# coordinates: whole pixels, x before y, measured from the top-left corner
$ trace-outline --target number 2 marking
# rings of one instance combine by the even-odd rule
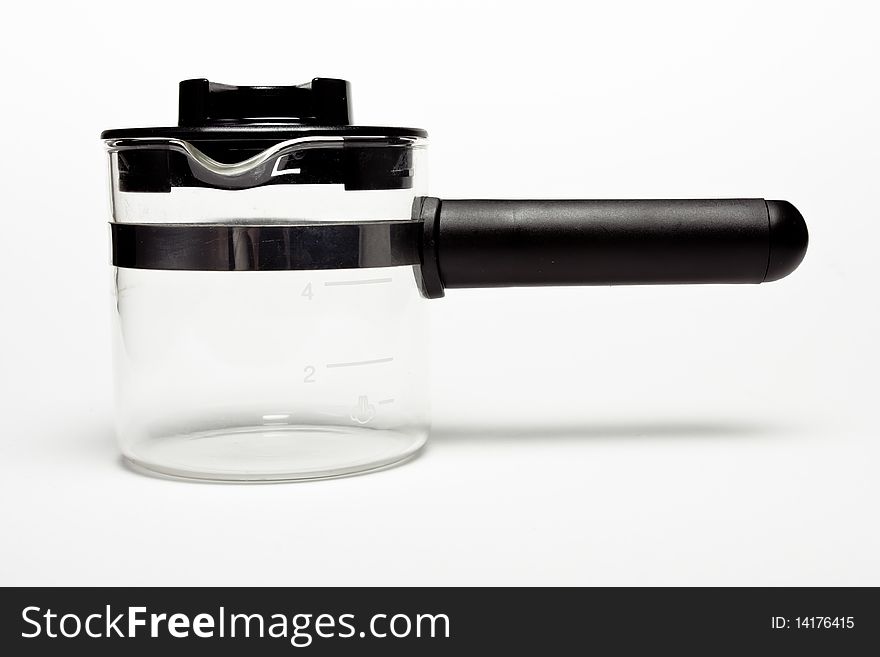
[[[314,377],[316,372],[316,367],[309,365],[304,368],[305,375],[303,381],[305,383],[314,383],[315,381]]]

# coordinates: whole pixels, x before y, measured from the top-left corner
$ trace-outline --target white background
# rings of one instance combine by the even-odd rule
[[[880,584],[878,394],[880,109],[878,13],[874,2],[577,3],[153,2],[145,3],[13,3],[5,8],[0,41],[2,140],[0,335],[0,584],[236,585],[429,584],[730,584]],[[407,465],[366,476],[301,484],[249,486],[180,483],[139,475],[123,467],[112,437],[106,162],[98,132],[109,127],[174,124],[177,80],[196,76],[236,84],[297,84],[318,76],[350,79],[357,123],[424,126],[431,133],[431,193],[441,197],[631,198],[760,196],[794,201],[808,220],[812,241],[804,265],[790,278],[769,285],[457,291],[432,304],[434,431],[428,450]]]

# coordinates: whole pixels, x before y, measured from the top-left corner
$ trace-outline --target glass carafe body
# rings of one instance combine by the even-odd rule
[[[376,138],[368,144],[372,155],[387,147],[406,153],[406,181],[393,188],[295,179],[310,172],[310,163],[354,157],[356,166],[370,166],[344,150],[363,143],[363,139],[319,137],[272,143],[240,162],[222,162],[211,157],[207,146],[173,139],[109,139],[113,228],[166,231],[173,250],[178,229],[230,231],[236,236],[219,245],[205,239],[203,251],[215,259],[228,251],[228,270],[143,268],[136,259],[114,268],[114,357],[117,437],[124,456],[136,465],[171,476],[223,480],[280,480],[334,476],[388,466],[413,454],[425,443],[429,423],[426,301],[420,295],[413,264],[334,268],[328,265],[337,243],[318,244],[328,259],[313,269],[301,264],[263,269],[250,236],[263,236],[286,227],[360,225],[410,221],[412,198],[425,193],[425,139]],[[389,249],[378,231],[362,249]],[[296,232],[290,244],[270,245],[279,253],[298,248]],[[124,240],[114,231],[114,250]]]

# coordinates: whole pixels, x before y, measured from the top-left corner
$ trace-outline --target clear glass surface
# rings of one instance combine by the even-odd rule
[[[114,355],[117,436],[124,456],[139,466],[168,475],[213,480],[266,481],[336,476],[383,467],[412,456],[424,443],[428,432],[427,361],[427,318],[411,265],[396,267],[307,271],[173,271],[114,268]],[[413,154],[416,175],[412,189],[345,191],[342,185],[274,185],[238,190],[223,190],[207,187],[173,188],[167,193],[121,192],[116,154],[110,151],[114,221],[134,223],[288,223],[408,219],[413,197],[424,193],[421,144]]]

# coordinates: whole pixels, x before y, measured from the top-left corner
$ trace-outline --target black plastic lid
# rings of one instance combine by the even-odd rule
[[[179,88],[179,126],[106,130],[100,137],[111,140],[156,139],[156,144],[140,143],[136,149],[121,149],[118,156],[120,190],[128,192],[168,192],[174,187],[201,186],[236,189],[272,184],[342,184],[349,190],[411,188],[413,174],[412,139],[426,137],[425,130],[401,127],[350,126],[350,91],[348,82],[340,79],[315,78],[309,83],[296,86],[232,86],[199,79],[183,80]],[[374,138],[343,140],[342,148],[314,149],[296,154],[295,175],[273,175],[267,178],[261,170],[233,179],[208,177],[184,155],[167,149],[160,140],[177,139],[186,141],[207,156],[221,163],[241,162],[262,152],[276,143],[306,137],[333,137]]]
[[[415,128],[400,127],[354,126],[350,124],[350,86],[346,80],[327,78],[315,78],[309,83],[293,86],[236,86],[211,82],[206,79],[181,80],[179,88],[179,113],[178,126],[111,129],[101,133],[101,139],[148,138],[175,138],[185,140],[279,140],[318,135],[360,136],[427,137],[426,131]]]
[[[236,86],[210,82],[206,79],[192,79],[182,81],[179,86],[179,126],[199,126],[247,122],[278,122],[319,125],[348,125],[350,112],[349,98],[349,82],[340,79],[314,78],[310,83],[296,86]]]

